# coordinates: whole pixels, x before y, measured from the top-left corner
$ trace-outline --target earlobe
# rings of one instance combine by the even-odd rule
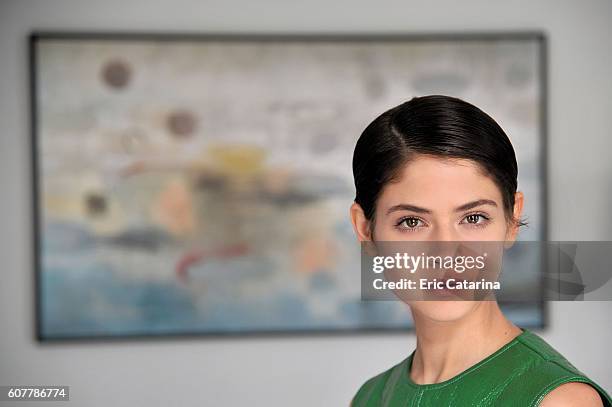
[[[367,219],[363,210],[358,203],[354,202],[350,208],[350,216],[354,231],[359,241],[370,241],[370,223]]]

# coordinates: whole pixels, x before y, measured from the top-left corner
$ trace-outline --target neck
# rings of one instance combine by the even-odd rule
[[[410,375],[414,382],[420,384],[436,383],[447,380],[453,377],[487,357],[519,335],[522,331],[505,317],[501,311],[496,301],[481,301],[466,315],[458,320],[450,321],[437,321],[412,310],[417,339],[417,347],[413,357]]]

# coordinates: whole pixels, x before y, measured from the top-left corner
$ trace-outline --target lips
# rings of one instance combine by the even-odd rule
[[[465,287],[467,283],[475,281],[468,278],[463,278],[447,277],[442,279],[445,288],[442,290],[440,290],[444,296],[452,296],[464,300],[473,300],[474,290],[463,288],[458,287]],[[446,288],[449,280],[454,280],[450,285],[451,288]]]
[[[469,281],[473,281],[468,279],[450,278],[444,278],[441,280],[445,286],[446,287],[448,283],[449,280],[453,280],[453,283],[451,284],[455,285],[459,283],[463,283]]]
[[[437,281],[443,285],[439,288],[438,288],[427,290],[427,294],[432,297],[437,299],[438,298],[448,298],[453,297],[457,294],[453,292],[454,290],[447,288],[447,279],[442,278],[444,279],[440,279]]]

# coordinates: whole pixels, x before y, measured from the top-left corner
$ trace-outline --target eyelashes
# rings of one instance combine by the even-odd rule
[[[415,216],[407,216],[398,220],[395,225],[396,228],[402,231],[413,231],[422,226],[418,226],[418,222],[425,224],[425,221]],[[406,225],[402,226],[403,223],[406,223]]]
[[[427,222],[423,219],[413,215],[400,218],[395,224],[394,227],[402,232],[413,232],[420,228],[427,226]],[[466,214],[459,223],[471,228],[482,228],[487,226],[491,222],[491,218],[487,214],[480,212]]]
[[[465,223],[476,227],[481,227],[490,221],[490,217],[483,213],[477,212],[476,213],[472,213],[467,215],[463,218],[461,223]],[[478,221],[478,220],[482,220],[482,222],[478,222]],[[467,223],[462,221],[467,220]],[[472,222],[474,221],[472,220],[476,220],[477,222]]]

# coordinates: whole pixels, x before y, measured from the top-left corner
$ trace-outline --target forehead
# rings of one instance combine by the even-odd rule
[[[425,155],[417,155],[410,160],[400,171],[395,181],[388,184],[384,187],[379,199],[380,206],[407,203],[433,208],[455,207],[477,199],[490,199],[501,203],[501,193],[491,177],[487,175],[477,163],[471,160],[429,156]]]

